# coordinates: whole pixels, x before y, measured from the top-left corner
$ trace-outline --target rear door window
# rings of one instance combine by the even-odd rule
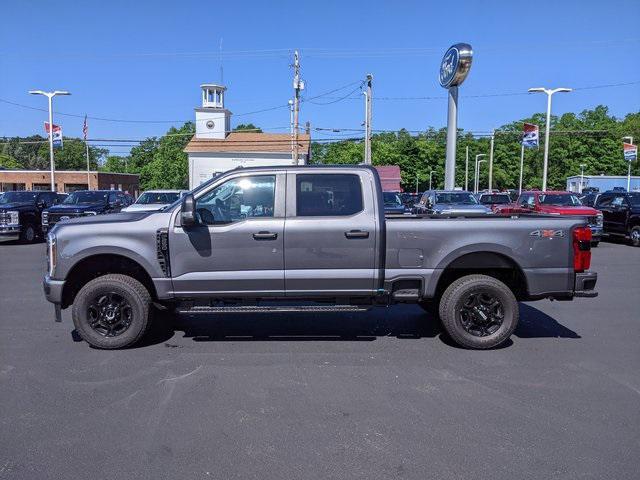
[[[348,216],[363,211],[363,200],[361,183],[358,175],[350,174],[297,174],[296,179],[296,216]]]

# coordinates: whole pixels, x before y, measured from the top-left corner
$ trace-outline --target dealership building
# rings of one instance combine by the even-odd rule
[[[87,171],[76,171],[56,170],[54,174],[55,187],[58,192],[70,192],[89,189],[120,190],[127,192],[137,197],[139,192],[139,175],[131,174],[91,171],[87,175]],[[50,170],[8,170],[0,169],[0,191],[25,190],[51,190]]]
[[[192,189],[221,173],[239,167],[294,165],[292,154],[294,146],[292,135],[288,133],[284,134],[243,131],[232,132],[230,126],[231,112],[225,108],[224,98],[226,87],[215,84],[202,84],[201,89],[202,99],[201,106],[195,109],[196,133],[184,149],[188,156],[189,189]],[[299,164],[307,164],[310,153],[310,133],[300,133],[298,136]]]
[[[596,187],[600,193],[608,190],[612,190],[617,187],[622,188],[626,190],[628,178],[627,176],[589,175],[579,176],[581,175],[576,175],[567,178],[566,187],[569,192],[581,192],[580,183],[582,177],[582,189],[589,187]],[[640,176],[631,176],[630,189],[632,191],[640,191]]]

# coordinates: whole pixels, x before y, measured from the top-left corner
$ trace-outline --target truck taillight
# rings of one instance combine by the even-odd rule
[[[574,272],[583,272],[590,268],[591,254],[591,243],[592,235],[590,227],[576,227],[573,232],[574,265]]]

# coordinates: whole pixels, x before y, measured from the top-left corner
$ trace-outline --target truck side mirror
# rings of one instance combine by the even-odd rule
[[[195,200],[192,193],[187,193],[182,197],[181,208],[181,225],[184,227],[188,227],[196,225],[198,223],[197,221],[195,207]]]

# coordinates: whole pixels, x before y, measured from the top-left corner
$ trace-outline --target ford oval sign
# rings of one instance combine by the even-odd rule
[[[472,48],[469,44],[463,43],[452,45],[446,52],[441,63],[439,75],[439,81],[442,87],[447,88],[462,84],[466,77],[471,67],[473,53]]]

